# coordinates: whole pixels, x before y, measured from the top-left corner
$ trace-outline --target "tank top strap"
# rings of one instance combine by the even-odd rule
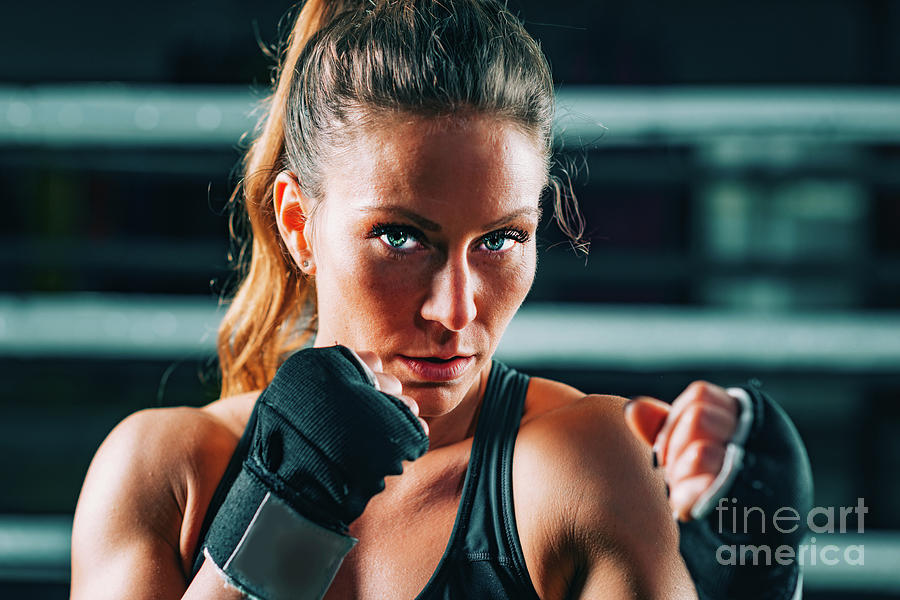
[[[526,397],[529,377],[499,362],[494,361],[486,388],[482,407],[474,438],[469,467],[473,489],[461,499],[460,536],[457,540],[467,560],[491,560],[507,566],[517,572],[521,581],[530,581],[515,524],[512,490],[512,468],[513,452]]]

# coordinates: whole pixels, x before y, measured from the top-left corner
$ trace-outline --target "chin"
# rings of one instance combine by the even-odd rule
[[[421,383],[404,385],[403,394],[413,398],[419,407],[421,417],[438,417],[449,413],[461,403],[465,395],[465,390],[450,389],[444,384]]]

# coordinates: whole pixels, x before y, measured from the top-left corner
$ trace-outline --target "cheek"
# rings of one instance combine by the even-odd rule
[[[366,317],[375,320],[388,320],[401,317],[401,312],[419,300],[427,277],[424,266],[413,261],[398,261],[375,256],[371,253],[361,252],[356,259],[353,273],[349,284],[354,293],[370,312]]]
[[[486,271],[482,279],[483,290],[481,295],[483,300],[479,312],[487,312],[506,323],[510,320],[527,295],[534,280],[536,265],[534,250],[526,247],[521,257],[512,264],[503,265]]]

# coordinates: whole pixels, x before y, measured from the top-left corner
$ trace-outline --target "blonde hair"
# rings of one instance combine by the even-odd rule
[[[263,101],[264,113],[242,163],[243,178],[231,197],[230,233],[238,245],[230,258],[237,266],[240,283],[219,329],[217,344],[223,396],[264,388],[270,382],[284,358],[310,341],[316,330],[315,283],[303,275],[285,249],[275,223],[272,192],[277,173],[287,169],[296,175],[304,195],[313,200],[322,196],[321,164],[336,147],[347,144],[356,128],[367,127],[384,115],[402,113],[432,117],[469,112],[499,117],[532,132],[541,143],[549,170],[554,94],[550,70],[540,48],[500,0],[308,0],[299,13],[291,29],[273,77],[274,91]],[[552,177],[557,222],[577,243],[583,229],[572,225],[574,201]]]
[[[301,52],[312,35],[321,28],[322,22],[331,18],[342,3],[311,0],[303,6],[286,40],[286,49],[281,56],[273,91],[262,103],[267,108],[257,128],[261,131],[247,151],[242,162],[243,178],[229,200],[232,211],[228,226],[232,239],[237,241],[237,249],[228,256],[241,272],[242,280],[219,327],[217,345],[223,397],[262,388],[270,382],[285,354],[304,345],[315,332],[314,318],[298,331],[293,327],[304,312],[315,315],[315,295],[312,283],[301,275],[285,252],[275,227],[271,193],[284,153],[284,132],[282,124],[293,72],[284,65],[295,65]],[[248,220],[252,236],[238,230],[246,225]]]

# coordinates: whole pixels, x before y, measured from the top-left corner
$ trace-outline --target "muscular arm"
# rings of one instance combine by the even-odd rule
[[[109,599],[242,598],[235,590],[225,587],[215,570],[205,566],[187,593],[185,557],[196,542],[197,530],[191,515],[196,514],[206,495],[203,477],[220,477],[236,441],[211,418],[192,409],[154,409],[133,414],[117,426],[100,447],[87,474],[75,515],[72,543],[72,599]]]
[[[560,547],[570,554],[575,566],[575,575],[568,591],[568,598],[696,598],[696,594],[678,549],[678,532],[667,503],[663,480],[651,467],[649,453],[627,429],[622,416],[624,399],[602,396],[588,396],[546,416],[538,426],[523,430],[517,443],[517,452],[529,453],[542,467],[548,501]]]

